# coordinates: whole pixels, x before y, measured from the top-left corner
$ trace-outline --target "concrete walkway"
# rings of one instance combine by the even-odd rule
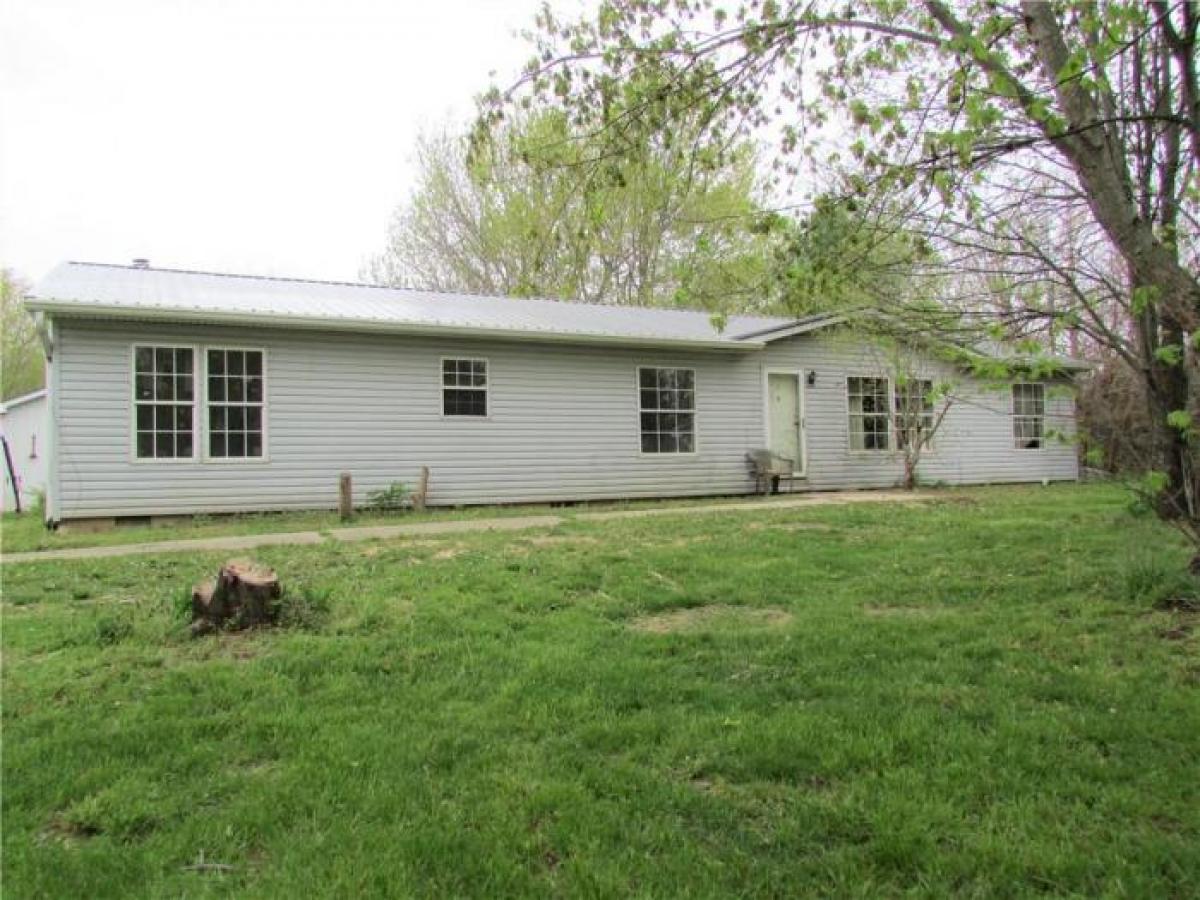
[[[189,539],[2,554],[0,560],[4,564],[61,560],[94,559],[149,554],[226,551],[240,552],[266,546],[323,544],[327,541],[349,542],[410,537],[425,537],[477,532],[546,529],[570,522],[602,522],[660,516],[755,512],[858,503],[889,502],[911,503],[932,499],[927,493],[902,491],[843,491],[734,502],[653,507],[638,509],[456,520],[438,522],[335,528],[324,532],[306,531]]]

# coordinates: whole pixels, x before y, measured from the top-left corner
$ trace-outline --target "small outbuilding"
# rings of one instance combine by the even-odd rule
[[[7,512],[19,505],[23,510],[35,507],[39,497],[44,496],[47,486],[47,438],[49,427],[49,403],[47,390],[42,389],[0,404],[0,429],[7,455],[0,463],[4,472],[4,489],[0,504],[0,509]]]

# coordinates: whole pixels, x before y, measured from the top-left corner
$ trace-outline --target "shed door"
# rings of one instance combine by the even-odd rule
[[[768,373],[768,447],[775,454],[793,460],[793,469],[796,474],[802,473],[804,466],[800,385],[798,373]]]

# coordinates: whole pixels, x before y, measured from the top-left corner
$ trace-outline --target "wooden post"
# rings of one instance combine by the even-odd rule
[[[425,511],[428,492],[429,476],[430,472],[428,466],[421,466],[417,489],[413,496],[413,506],[416,511]]]
[[[346,520],[350,519],[353,513],[352,492],[352,482],[350,473],[345,472],[340,474],[339,481],[339,491],[338,510],[341,519]]]
[[[15,502],[15,512],[18,514],[22,513],[19,479],[13,464],[8,442],[6,438],[0,435],[0,442],[3,448],[3,454],[13,493]]]

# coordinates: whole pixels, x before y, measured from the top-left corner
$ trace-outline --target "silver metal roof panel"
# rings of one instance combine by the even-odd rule
[[[28,301],[29,308],[62,314],[186,321],[419,332],[440,332],[568,341],[581,340],[644,344],[687,344],[735,349],[763,346],[755,337],[796,323],[792,318],[731,315],[719,331],[706,311],[598,305],[541,299],[508,298],[392,288],[358,284],[78,262],[67,262],[57,267],[36,285]]]

